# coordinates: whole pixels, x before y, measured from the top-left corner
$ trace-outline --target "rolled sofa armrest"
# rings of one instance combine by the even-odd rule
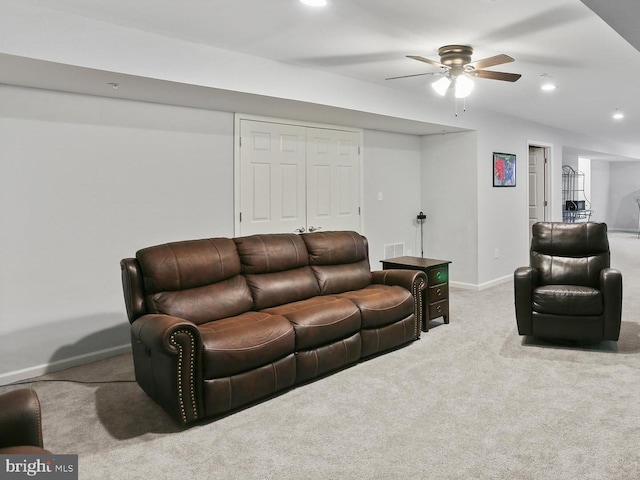
[[[37,447],[42,450],[43,444],[41,410],[38,396],[32,388],[20,388],[0,395],[0,453],[34,453],[38,453],[29,449],[23,449],[19,450],[11,447]],[[43,449],[41,453],[49,453]]]
[[[424,290],[426,286],[426,274],[422,271],[418,270],[398,269],[390,269],[386,270],[372,271],[372,283],[376,284],[395,285],[401,286],[414,293],[414,288],[418,288],[420,292]]]
[[[192,322],[173,316],[158,314],[146,314],[134,321],[131,326],[132,344],[136,380],[146,393],[158,403],[176,420],[180,423],[186,424],[204,416],[203,406],[202,377],[202,339],[197,326]]]
[[[133,322],[131,328],[133,340],[142,344],[150,349],[169,354],[177,354],[177,348],[173,338],[177,332],[183,330],[194,336],[194,341],[201,343],[201,340],[199,331],[194,323],[181,318],[162,314],[147,314],[139,318]]]
[[[604,268],[600,274],[600,279],[601,291],[603,295],[604,307],[604,340],[610,340],[617,341],[619,337],[621,325],[623,289],[621,272],[613,268]]]
[[[409,290],[414,298],[414,311],[416,323],[415,340],[419,339],[421,334],[421,324],[424,317],[424,297],[423,293],[426,287],[427,279],[425,272],[419,270],[397,269],[391,269],[387,270],[372,271],[372,284],[397,285]]]
[[[532,335],[533,331],[532,324],[532,300],[533,290],[539,285],[539,275],[537,270],[528,266],[517,268],[514,273],[514,288],[515,312],[519,335]]]

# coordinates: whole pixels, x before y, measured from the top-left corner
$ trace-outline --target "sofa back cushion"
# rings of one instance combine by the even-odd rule
[[[304,241],[297,234],[261,234],[261,235],[234,238],[241,263],[241,270],[251,291],[256,309],[260,310],[274,306],[306,299],[319,294],[319,287],[315,276],[310,267],[308,254]]]
[[[610,254],[606,223],[565,223],[541,222],[533,225],[532,230],[533,235],[530,252],[530,258],[531,266],[539,270],[541,283],[545,285],[559,284],[580,285],[599,289],[601,270],[610,266]]]
[[[225,238],[215,238],[175,242],[146,248],[137,252],[136,257],[142,271],[146,305],[149,313],[159,313],[181,317],[198,324],[240,314],[254,308],[251,294],[241,271],[240,260],[233,240]]]
[[[309,262],[319,284],[321,294],[332,294],[361,289],[371,284],[371,274],[368,256],[368,244],[366,238],[356,232],[348,231],[338,231],[334,232],[317,232],[301,235],[309,253]]]

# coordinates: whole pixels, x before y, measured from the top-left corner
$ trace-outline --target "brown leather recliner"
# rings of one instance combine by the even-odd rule
[[[530,251],[530,266],[517,268],[514,274],[515,308],[519,335],[529,335],[550,341],[583,344],[596,343],[605,340],[617,341],[620,334],[622,301],[622,276],[620,271],[610,268],[610,254],[606,223],[557,223],[541,222],[533,225],[532,230],[533,236]]]
[[[41,412],[40,404],[36,392],[32,389],[26,388],[8,392],[0,396],[0,454],[50,454],[43,447]]]

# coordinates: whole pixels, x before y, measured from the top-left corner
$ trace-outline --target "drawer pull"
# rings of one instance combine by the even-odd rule
[[[442,292],[441,288],[437,288],[436,290],[436,294],[438,297],[442,296]]]
[[[436,309],[438,312],[439,313],[443,312],[442,311],[442,308],[439,304],[436,308]]]

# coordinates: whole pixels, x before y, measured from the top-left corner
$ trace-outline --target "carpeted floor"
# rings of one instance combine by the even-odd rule
[[[172,479],[179,478],[236,479],[378,479],[633,480],[640,476],[640,243],[635,234],[611,234],[612,264],[624,273],[623,323],[620,341],[586,348],[560,347],[518,336],[514,319],[512,287],[510,283],[479,292],[451,288],[451,324],[437,324],[419,341],[224,418],[185,429],[175,425],[132,381],[134,377],[130,354],[48,375],[39,380],[66,379],[74,382],[44,381],[33,382],[42,402],[45,446],[57,453],[78,453],[80,479]]]

